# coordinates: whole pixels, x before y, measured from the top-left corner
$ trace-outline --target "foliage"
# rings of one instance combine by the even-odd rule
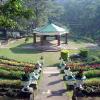
[[[99,27],[100,19],[99,21],[100,13],[100,1],[98,0],[93,1],[95,0],[65,0],[63,3],[61,0],[60,0],[60,4],[62,2],[65,10],[64,14],[62,15],[59,21],[64,24],[64,25],[69,26],[71,31],[74,35],[75,36],[77,35],[79,37],[86,37],[91,38],[97,40],[100,36],[100,34],[98,34],[99,32],[97,31],[100,31],[100,25]]]
[[[100,63],[100,58],[97,56],[93,55],[89,55],[86,62],[88,64],[94,63],[95,64],[96,63]]]
[[[25,39],[25,43],[27,43],[29,41],[29,37],[26,37]]]
[[[4,87],[2,86],[6,87],[7,85],[8,87],[13,85],[14,86],[21,86],[21,81],[19,80],[0,80],[0,86]]]
[[[62,50],[61,53],[61,58],[65,61],[69,60],[68,59],[68,51],[66,50]]]
[[[55,17],[56,18],[61,15],[63,14],[63,7],[57,2],[55,1],[57,0],[32,0],[28,1],[26,0],[26,4],[30,6],[30,7],[34,9],[36,17],[34,20],[33,25],[34,23],[34,27],[43,25],[48,22],[49,18],[51,20],[53,20],[55,21]]]
[[[17,24],[14,20],[11,19],[6,17],[7,16],[0,15],[0,27],[4,27],[3,26],[7,28],[15,28]]]
[[[1,64],[0,66],[0,70],[1,69],[9,71],[9,70],[16,71],[24,71],[24,67],[20,67],[16,66],[17,67],[13,66],[8,66],[5,64]]]
[[[12,30],[16,29],[20,29],[21,25],[19,21],[19,19],[23,19],[27,20],[32,17],[34,16],[34,15],[33,11],[24,5],[23,4],[22,0],[10,0],[6,1],[3,5],[0,5],[0,28],[6,31],[4,31],[4,32],[6,39],[7,37],[7,33],[5,32],[9,29],[13,29]]]
[[[0,63],[3,64],[7,65],[14,66],[27,67],[34,68],[34,64],[27,63],[21,62],[16,61],[8,59],[1,59],[0,57]]]
[[[79,55],[84,58],[88,57],[88,50],[80,50],[80,51]]]
[[[13,71],[9,70],[9,71],[1,69],[0,70],[0,76],[1,78],[14,79],[21,79],[21,78],[24,73],[25,72],[19,71]]]
[[[100,70],[88,70],[90,71],[86,71],[84,74],[87,78],[91,78],[100,77]]]
[[[91,78],[87,80],[86,79],[85,84],[88,86],[94,86],[92,85],[96,86],[94,85],[99,86],[100,84],[100,79],[98,78]]]

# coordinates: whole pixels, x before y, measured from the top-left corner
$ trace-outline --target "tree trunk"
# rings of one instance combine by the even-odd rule
[[[66,32],[65,37],[65,44],[68,44],[68,36]]]
[[[58,44],[56,45],[60,46],[60,40],[61,36],[59,35],[57,36],[58,40]]]
[[[5,40],[8,40],[7,30],[6,29],[2,29],[4,30],[2,31],[3,33],[3,37],[4,35]]]

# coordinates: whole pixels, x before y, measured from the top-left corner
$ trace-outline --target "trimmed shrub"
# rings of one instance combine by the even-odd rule
[[[14,79],[21,79],[21,78],[24,73],[25,72],[19,71],[9,71],[1,69],[0,70],[0,76],[1,78]]]
[[[62,50],[61,53],[61,58],[65,61],[69,60],[68,59],[68,50]]]
[[[92,70],[84,72],[84,74],[87,78],[91,78],[100,77],[100,70]]]
[[[93,79],[89,79],[85,81],[85,85],[90,86],[100,86],[100,79],[98,78],[91,78]]]
[[[87,61],[88,65],[90,63],[100,63],[100,60],[98,56],[93,55],[89,55]]]
[[[80,51],[79,55],[84,58],[88,57],[88,50],[80,50]]]
[[[6,86],[4,87],[9,86],[13,86],[11,85],[16,86],[21,86],[21,80],[0,80],[0,86]]]

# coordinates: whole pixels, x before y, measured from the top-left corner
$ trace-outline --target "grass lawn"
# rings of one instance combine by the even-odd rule
[[[15,59],[19,61],[29,62],[34,63],[38,61],[41,56],[45,57],[44,58],[45,64],[47,66],[53,66],[59,62],[60,52],[45,52],[35,51],[31,49],[24,49],[20,47],[23,45],[27,45],[24,43],[24,39],[21,39],[13,43],[9,43],[8,48],[1,48],[0,51],[0,56],[4,56],[8,57],[12,59]],[[70,50],[69,52],[70,54],[75,53],[79,52],[77,51],[79,50]],[[32,39],[30,39],[28,43],[28,44],[32,43]],[[97,54],[93,52],[95,51],[90,52],[95,54]],[[99,51],[98,53],[100,53]]]
[[[54,53],[52,52],[47,53],[49,52],[39,52],[31,50],[25,49],[17,49],[17,53],[12,52],[10,49],[1,49],[0,51],[0,55],[8,57],[12,59],[15,59],[19,61],[29,62],[33,63],[38,61],[41,56],[45,57],[44,58],[45,64],[48,66],[53,66],[53,64],[56,64],[58,62],[59,56],[60,55],[59,52]],[[18,53],[19,52],[21,53]],[[28,53],[25,53],[26,52]]]
[[[46,66],[52,66],[57,63],[58,63],[60,55],[60,53],[58,52],[45,52],[35,51],[31,49],[24,49],[19,46],[19,45],[23,45],[21,44],[26,45],[24,43],[24,39],[20,39],[22,40],[17,41],[14,43],[12,43],[8,45],[8,48],[4,48],[0,49],[0,56],[3,56],[8,57],[12,59],[15,59],[19,61],[29,62],[33,63],[37,62],[40,58],[42,55],[44,58],[44,59]],[[32,39],[29,39],[31,40],[27,43],[31,43],[32,41]]]

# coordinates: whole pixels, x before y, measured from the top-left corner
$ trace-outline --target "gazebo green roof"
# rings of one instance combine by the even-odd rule
[[[66,33],[70,33],[69,32],[68,28],[67,30],[52,23],[50,23],[42,27],[34,29],[34,33],[37,33],[39,35],[61,35]]]

